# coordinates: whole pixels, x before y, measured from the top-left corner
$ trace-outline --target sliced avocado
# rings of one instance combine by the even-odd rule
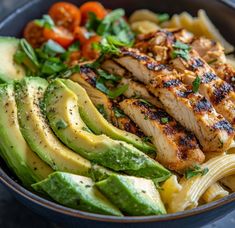
[[[78,101],[79,109],[81,116],[88,127],[96,134],[105,134],[111,138],[119,140],[124,141],[133,145],[137,148],[145,152],[150,153],[155,151],[156,150],[154,146],[146,143],[141,140],[140,138],[135,135],[125,131],[119,129],[115,127],[106,120],[98,111],[91,101],[85,90],[78,84],[70,80],[63,80],[64,84],[75,93],[78,97]]]
[[[96,213],[109,215],[122,216],[122,214],[117,207],[110,203],[99,191],[95,186],[93,181],[90,178],[67,173],[59,172],[52,173],[48,178],[36,184],[31,186],[37,191],[42,192],[42,190],[48,194],[52,199],[59,203],[72,208],[86,211]]]
[[[153,215],[166,214],[166,211],[160,197],[160,195],[152,181],[147,179],[127,176],[119,175],[112,175],[106,179],[96,183],[96,185],[101,192],[113,203],[118,207],[119,207],[121,211],[130,215],[138,216],[143,215]]]
[[[26,187],[30,187],[34,183],[44,179],[51,173],[54,171],[34,153],[29,147],[23,137],[20,131],[17,115],[17,111],[15,99],[14,94],[14,85],[10,83],[11,84],[4,84],[0,85],[0,105],[1,109],[0,114],[0,149],[0,153],[9,166],[12,170],[18,177]]]
[[[46,108],[46,114],[51,127],[55,133],[60,139],[66,145],[84,157],[92,161],[116,171],[122,171],[139,176],[154,178],[157,177],[164,177],[169,175],[169,171],[139,150],[132,145],[122,141],[114,140],[104,135],[96,135],[90,132],[80,116],[78,108],[78,96],[66,86],[61,79],[56,79],[50,83],[46,92],[44,101]]]
[[[38,77],[27,77],[22,80],[16,84],[16,96],[18,111],[18,117],[22,134],[32,150],[36,152],[40,158],[50,165],[54,170],[69,172],[83,175],[88,176],[90,175],[91,163],[87,160],[72,151],[62,144],[53,133],[48,124],[43,112],[43,104],[42,102],[43,96],[48,84],[46,80]]]
[[[0,82],[10,82],[8,81],[18,80],[24,77],[25,75],[25,71],[23,67],[19,65],[14,62],[14,55],[19,46],[19,40],[15,38],[11,37],[0,37],[0,64]]]
[[[81,74],[77,73],[71,76],[71,80],[72,80],[78,83],[85,89],[91,100],[96,107],[106,119],[110,122],[112,122],[113,116],[114,114],[112,108],[112,104],[109,98],[103,93],[91,85],[83,78]]]

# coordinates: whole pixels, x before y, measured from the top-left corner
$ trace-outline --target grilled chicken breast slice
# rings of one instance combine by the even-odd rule
[[[139,52],[138,50],[129,48],[121,48],[122,56],[115,58],[117,62],[131,72],[136,79],[146,84],[151,93],[158,97],[163,105],[166,111],[185,127],[196,135],[204,151],[222,152],[228,149],[233,140],[234,135],[234,131],[230,123],[217,113],[208,100],[204,97],[197,93],[193,93],[190,87],[184,85],[181,80],[177,78],[176,72],[171,70],[166,66],[162,64],[158,64],[155,60],[146,55]]]
[[[200,57],[196,51],[192,50],[191,49],[188,60],[178,57],[172,60],[173,65],[179,72],[184,73],[182,79],[184,83],[191,85],[197,76],[202,80],[199,87],[199,92],[209,100],[212,104],[218,113],[222,115],[231,123],[234,128],[235,126],[235,93],[231,85],[217,76],[212,68]]]
[[[233,87],[233,90],[235,90],[235,69],[230,64],[226,63],[226,57],[224,52],[224,48],[217,42],[213,41],[203,37],[199,37],[201,38],[194,39],[191,45],[193,49],[197,51],[200,56],[210,65],[215,72],[218,77],[227,82]]]
[[[177,39],[181,41],[181,42],[188,43],[192,41],[193,37],[193,35],[189,32],[184,29],[170,29],[166,30],[159,30],[155,32],[151,33],[137,36],[137,40],[135,45],[134,47],[138,49],[142,52],[145,53],[160,63],[167,63],[170,58],[170,51],[172,50],[172,46],[174,43],[176,38]]]
[[[125,97],[130,98],[140,98],[144,99],[154,105],[158,107],[162,108],[162,105],[158,98],[157,98],[150,94],[148,90],[146,89],[145,85],[139,82],[134,81],[130,72],[128,71],[112,60],[106,60],[102,63],[101,67],[106,71],[111,74],[113,74],[121,77],[120,85],[128,85],[128,90],[126,90],[123,94]]]
[[[80,84],[86,91],[94,104],[97,108],[107,120],[117,127],[121,129],[129,132],[135,134],[140,137],[144,137],[145,135],[144,134],[136,124],[127,116],[123,113],[121,111],[118,104],[114,102],[107,97],[108,96],[97,89],[96,88],[96,81],[98,77],[92,69],[84,65],[80,65],[80,73],[73,74],[70,79]]]
[[[117,63],[110,59],[105,60],[101,65],[101,68],[111,74],[117,75],[121,77],[127,77],[127,78],[131,77],[130,71],[129,73],[126,69],[125,69],[117,64]]]
[[[152,138],[152,141],[156,147],[158,151],[156,159],[158,161],[165,166],[170,169],[179,172],[185,170],[203,162],[205,158],[204,154],[200,149],[198,145],[197,141],[194,135],[186,130],[162,109],[156,108],[138,99],[127,99],[119,103],[122,109],[143,131],[146,135]]]
[[[211,65],[211,66],[214,70],[217,76],[219,77],[230,84],[233,88],[234,92],[235,90],[235,68],[229,64],[225,63],[216,62]]]
[[[139,82],[134,81],[133,79],[127,78],[122,78],[120,82],[120,85],[128,85],[128,90],[126,90],[123,94],[125,97],[130,98],[141,98],[154,105],[159,108],[163,108],[163,106],[157,97],[154,96],[150,94],[145,85]]]
[[[224,53],[224,49],[219,42],[214,41],[206,38],[204,37],[196,37],[191,44],[192,49],[194,49],[207,63],[214,62],[214,61],[217,62],[224,63],[226,62],[226,58]]]

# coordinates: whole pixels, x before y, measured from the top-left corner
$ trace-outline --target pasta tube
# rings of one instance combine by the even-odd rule
[[[174,194],[180,191],[181,191],[182,187],[178,182],[177,177],[176,175],[172,175],[171,177],[166,180],[159,191],[161,196],[161,198],[166,208],[167,208],[172,199],[173,195]]]
[[[205,163],[201,167],[202,169],[207,168],[209,169],[208,173],[202,176],[200,175],[195,176],[187,180],[183,177],[180,183],[182,184],[182,190],[179,192],[174,194],[172,200],[169,205],[169,211],[173,213],[176,212],[197,207],[199,199],[206,190],[213,184],[222,178],[230,175],[235,174],[235,157],[234,154],[219,156],[211,159]]]
[[[150,21],[142,20],[144,21],[137,21],[131,24],[131,27],[132,31],[137,32],[135,33],[146,34],[152,32],[154,32],[158,30],[159,28],[156,24]]]
[[[137,10],[132,13],[129,19],[129,21],[131,24],[138,21],[143,21],[143,20],[152,22],[157,24],[159,21],[157,17],[157,14],[147,9],[139,9],[141,10]]]
[[[234,192],[235,192],[235,175],[230,175],[232,176],[228,176],[226,177],[221,179],[220,182],[230,189]]]
[[[217,200],[226,196],[230,193],[224,189],[223,188],[220,184],[216,182],[217,183],[215,183],[209,187],[206,191],[202,196],[203,200],[207,203]]]

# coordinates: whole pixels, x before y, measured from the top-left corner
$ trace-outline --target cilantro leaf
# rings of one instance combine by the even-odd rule
[[[144,99],[139,99],[141,102],[151,107],[152,106],[154,106],[146,100]]]
[[[85,27],[86,27],[88,31],[96,31],[101,22],[102,21],[98,19],[95,13],[92,12],[88,12],[88,17]]]
[[[52,18],[48,15],[43,15],[42,19],[38,19],[34,20],[34,23],[39,26],[42,27],[51,29],[52,28],[56,25],[55,24]]]
[[[60,45],[56,42],[50,39],[43,45],[42,49],[43,51],[43,52],[48,54],[50,55],[61,54],[65,52],[66,50]]]
[[[55,62],[48,60],[44,62],[41,68],[41,72],[44,74],[49,75],[51,75],[66,69],[66,65],[60,62]]]
[[[169,20],[170,18],[169,14],[165,13],[161,14],[157,14],[157,17],[160,24],[164,22]]]
[[[117,89],[110,91],[112,90],[108,91],[107,95],[112,99],[114,99],[118,97],[124,93],[128,88],[128,85],[124,85],[117,88]]]
[[[174,49],[175,48],[186,50],[190,50],[192,48],[190,46],[186,44],[179,41],[176,41],[173,45]]]
[[[68,51],[71,52],[78,51],[80,48],[80,43],[81,42],[77,41],[75,42],[71,45],[68,47]]]
[[[171,54],[172,58],[174,59],[178,57],[180,57],[186,60],[186,62],[189,58],[189,55],[188,50],[178,49],[180,50],[173,50]]]
[[[207,172],[208,174],[209,169],[207,167],[203,169],[199,168],[201,167],[196,165],[194,168],[195,169],[188,169],[185,173],[184,175],[186,179],[189,179],[193,177],[198,175],[202,175],[202,176],[206,174]]]
[[[114,114],[117,118],[123,117],[127,117],[126,116],[123,111],[119,108],[118,107],[115,107],[113,108]]]
[[[161,119],[161,123],[165,124],[169,122],[168,118],[166,117],[162,117]]]
[[[192,89],[194,93],[198,92],[200,86],[201,80],[199,76],[197,76],[193,82],[192,84],[193,88],[194,89]]]
[[[110,28],[112,25],[112,23],[125,15],[125,13],[123,9],[117,9],[115,10],[114,10],[108,14],[106,16],[101,22],[98,27],[96,31],[98,35],[102,35],[101,36],[108,32]]]
[[[115,81],[119,81],[120,79],[120,77],[112,74],[110,74],[105,71],[101,69],[97,69],[96,71],[99,75],[101,77],[107,80]]]

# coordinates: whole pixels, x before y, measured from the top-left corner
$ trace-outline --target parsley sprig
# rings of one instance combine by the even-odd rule
[[[192,84],[193,88],[192,89],[194,93],[198,92],[200,86],[201,80],[199,76],[196,76],[196,77]]]
[[[15,62],[24,66],[26,70],[26,75],[32,76],[35,75],[46,78],[50,79],[58,77],[68,78],[72,74],[81,70],[78,65],[70,67],[66,64],[66,61],[71,52],[79,49],[79,43],[75,43],[69,47],[67,51],[64,48],[54,41],[48,40],[42,47],[37,49],[33,49],[31,45],[24,39],[21,38],[19,48],[16,52],[14,56],[14,60]]]
[[[186,179],[189,179],[193,177],[198,175],[202,175],[202,176],[208,173],[209,169],[207,167],[203,169],[201,169],[201,167],[197,165],[192,169],[189,169],[186,171],[184,175]]]
[[[180,57],[187,61],[189,58],[189,51],[191,48],[190,46],[179,41],[176,41],[173,45],[174,50],[172,51],[171,56],[174,59],[178,57]]]
[[[42,19],[38,19],[34,20],[34,23],[39,26],[42,27],[52,29],[55,25],[55,24],[52,18],[48,15],[43,15]]]

